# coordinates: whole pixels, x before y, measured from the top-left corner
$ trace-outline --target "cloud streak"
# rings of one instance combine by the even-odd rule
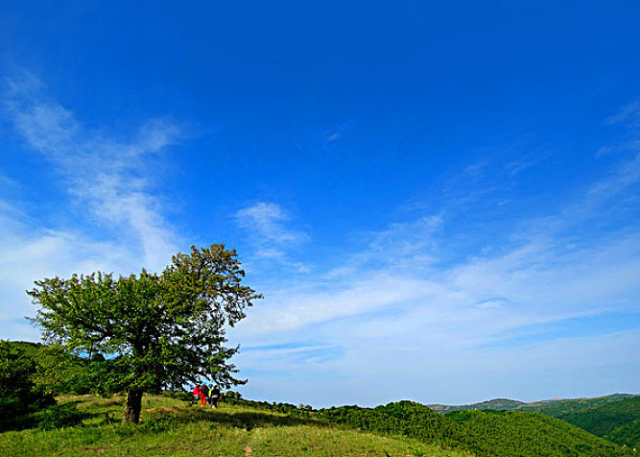
[[[306,233],[290,227],[291,215],[277,203],[261,201],[239,210],[235,214],[235,221],[242,228],[248,232],[255,249],[257,259],[262,262],[274,262],[302,273],[306,273],[309,268],[301,262],[295,262],[290,259],[288,252],[291,248],[295,248],[308,241],[309,237]]]
[[[239,224],[245,228],[255,230],[256,234],[260,237],[278,244],[293,243],[299,242],[306,238],[304,234],[289,229],[284,225],[290,218],[289,214],[283,210],[280,206],[274,203],[266,202],[258,202],[252,206],[239,210],[236,214],[236,219]]]
[[[180,129],[168,120],[156,119],[145,122],[132,140],[119,140],[105,131],[87,129],[75,117],[73,113],[48,97],[41,82],[33,75],[25,72],[18,78],[6,80],[5,111],[13,121],[17,131],[31,148],[39,152],[45,160],[53,164],[68,187],[68,191],[81,205],[89,210],[96,223],[105,225],[116,233],[126,233],[142,246],[144,264],[153,270],[161,269],[166,263],[169,253],[175,253],[178,237],[163,216],[161,202],[152,193],[152,168],[149,158],[158,159],[157,155],[162,149],[175,143],[180,136]]]
[[[161,160],[161,151],[180,139],[180,130],[165,118],[146,121],[131,139],[122,139],[104,129],[89,129],[70,111],[48,95],[45,85],[31,73],[24,71],[3,81],[2,115],[13,124],[15,132],[27,148],[37,152],[43,161],[49,164],[50,185],[62,184],[72,204],[56,201],[56,215],[51,222],[39,217],[37,206],[22,204],[19,199],[11,198],[21,186],[35,186],[31,183],[2,180],[4,198],[0,193],[0,285],[3,337],[37,340],[37,332],[18,315],[33,315],[24,290],[31,288],[34,280],[54,276],[68,276],[74,273],[88,273],[99,270],[127,274],[145,267],[152,271],[162,270],[182,241],[165,217],[162,202],[154,193],[153,163]],[[40,192],[46,192],[47,186],[40,186]]]

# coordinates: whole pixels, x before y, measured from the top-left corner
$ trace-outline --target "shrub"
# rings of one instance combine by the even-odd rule
[[[5,341],[0,341],[0,411],[3,417],[8,417],[40,409],[56,403],[52,395],[46,391],[43,386],[36,386],[33,380],[37,369],[35,360],[25,353],[24,349]]]

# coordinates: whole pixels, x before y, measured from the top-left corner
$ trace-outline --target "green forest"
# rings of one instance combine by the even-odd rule
[[[533,412],[560,419],[616,444],[633,448],[640,448],[640,397],[628,394],[615,394],[606,396],[589,398],[550,400],[528,403],[505,399],[496,399],[468,405],[455,406],[441,405],[429,405],[433,409],[442,413],[450,413],[463,410],[489,410]]]
[[[631,397],[599,406],[559,415],[558,418],[588,431],[593,434],[607,439],[619,445],[626,445],[633,448],[640,448],[640,397]]]

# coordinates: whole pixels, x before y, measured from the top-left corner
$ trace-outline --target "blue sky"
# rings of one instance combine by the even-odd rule
[[[27,1],[0,3],[0,338],[38,340],[39,334],[22,317],[35,313],[25,292],[39,278],[100,270],[126,274],[146,268],[160,272],[173,253],[220,242],[237,249],[247,271],[247,283],[266,296],[228,336],[243,349],[235,361],[250,382],[240,390],[250,398],[326,406],[341,404],[375,405],[404,398],[429,403],[464,403],[502,396],[523,400],[640,392],[640,106],[639,5],[633,1],[168,2]]]

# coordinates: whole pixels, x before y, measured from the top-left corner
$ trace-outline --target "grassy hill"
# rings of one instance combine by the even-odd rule
[[[76,411],[76,426],[45,429],[36,428],[0,433],[0,454],[4,457],[22,456],[39,457],[56,455],[73,456],[86,456],[98,454],[102,456],[170,456],[191,457],[207,455],[227,457],[294,456],[324,457],[337,456],[405,456],[464,457],[466,453],[459,450],[444,450],[439,445],[428,444],[406,437],[391,437],[355,430],[310,417],[305,417],[265,410],[254,406],[222,404],[217,410],[189,406],[183,401],[165,396],[144,396],[142,422],[138,427],[121,425],[123,396],[104,399],[91,395],[59,397],[59,405]]]
[[[0,455],[37,457],[54,455],[81,456],[98,454],[104,456],[272,456],[302,456],[321,457],[338,456],[459,457],[471,455],[486,457],[532,456],[612,457],[633,455],[629,450],[625,450],[565,422],[534,413],[462,411],[443,416],[422,405],[411,402],[398,402],[375,408],[346,407],[317,410],[263,402],[237,401],[233,404],[223,403],[218,410],[189,406],[185,401],[165,395],[146,395],[144,399],[142,421],[139,426],[121,425],[123,396],[115,396],[107,399],[91,395],[73,396],[60,396],[57,408],[37,412],[19,424],[24,430],[5,430],[0,432]]]

